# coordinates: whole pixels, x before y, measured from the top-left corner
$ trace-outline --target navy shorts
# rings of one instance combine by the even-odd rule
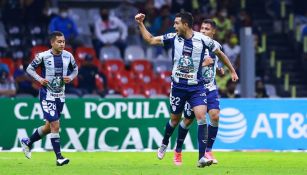
[[[205,90],[204,86],[192,86],[189,88],[181,88],[175,87],[172,85],[170,96],[170,105],[171,113],[175,114],[179,114],[183,112],[185,103],[188,102],[191,106],[192,108],[196,106],[203,105],[207,105],[207,102]]]
[[[220,105],[218,95],[218,90],[214,90],[212,91],[206,91],[207,97],[207,112],[211,110],[212,109],[216,109],[220,110]],[[194,119],[195,117],[195,115],[192,109],[193,107],[188,103],[186,103],[184,109],[184,117],[190,119]]]
[[[61,102],[60,98],[55,98],[55,101],[49,100],[48,101],[46,97],[47,95],[46,89],[42,88],[40,90],[40,103],[43,110],[44,116],[44,117],[47,121],[52,122],[60,119],[60,116],[63,109],[64,103],[65,102]]]

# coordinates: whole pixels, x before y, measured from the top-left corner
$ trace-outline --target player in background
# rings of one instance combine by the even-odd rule
[[[69,83],[77,76],[78,72],[78,67],[72,54],[64,50],[65,46],[65,39],[63,33],[55,31],[50,34],[50,41],[52,48],[46,51],[37,54],[35,58],[27,68],[27,73],[31,75],[35,80],[39,82],[42,86],[39,93],[40,103],[44,113],[45,125],[38,127],[34,133],[28,138],[21,138],[21,144],[26,157],[29,159],[31,158],[31,150],[33,143],[43,138],[47,134],[51,133],[51,140],[52,146],[56,156],[56,165],[61,166],[69,163],[69,159],[63,157],[61,153],[60,144],[60,137],[59,133],[60,123],[60,117],[63,107],[65,100],[65,83]],[[40,66],[42,71],[41,76],[34,70]]]
[[[202,67],[206,49],[217,54],[218,55],[225,56],[215,45],[212,39],[198,32],[192,31],[193,19],[191,14],[187,12],[182,12],[177,14],[174,22],[174,26],[176,33],[169,33],[162,36],[152,36],[145,27],[143,22],[145,17],[145,14],[137,14],[135,18],[141,33],[145,41],[151,45],[158,45],[171,46],[172,50],[172,59],[173,63],[171,93],[170,96],[171,119],[166,124],[164,136],[161,147],[158,150],[157,155],[159,159],[163,159],[169,142],[169,139],[180,120],[184,107],[185,102],[189,102],[195,114],[198,124],[198,138],[199,150],[198,167],[203,167],[211,165],[212,161],[205,158],[204,156],[207,142],[207,127],[205,114],[207,110],[206,103],[206,97],[204,85],[204,79],[202,75]],[[233,79],[237,79],[237,77],[232,77]]]
[[[208,51],[205,55],[211,57],[205,60],[205,65],[207,65],[203,67],[203,76],[205,80],[205,85],[207,97],[207,108],[210,119],[210,123],[208,126],[208,142],[205,155],[206,158],[213,161],[213,164],[217,164],[218,162],[214,157],[212,153],[212,147],[216,138],[218,127],[220,107],[218,95],[218,91],[215,79],[216,74],[216,70],[221,72],[223,75],[223,70],[218,70],[218,63],[219,57],[226,66],[230,71],[232,77],[237,77],[235,70],[231,64],[231,63],[227,57],[221,57],[212,52]],[[174,153],[174,158],[173,160],[176,165],[182,165],[182,146],[188,131],[189,127],[192,123],[195,117],[193,110],[191,108],[189,103],[186,103],[185,107],[184,116],[185,118],[180,122],[178,131],[177,144]],[[202,23],[200,32],[209,37],[213,39],[216,32],[216,23],[210,19],[205,19]],[[221,45],[216,41],[214,39],[215,45],[222,49]],[[238,78],[231,80],[235,81],[239,79]]]

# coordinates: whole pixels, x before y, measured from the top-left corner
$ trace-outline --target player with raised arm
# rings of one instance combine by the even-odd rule
[[[198,124],[198,136],[199,152],[198,167],[203,167],[211,165],[212,161],[205,158],[204,156],[207,142],[207,127],[205,115],[206,111],[206,97],[204,85],[204,79],[202,75],[202,67],[206,49],[217,54],[223,54],[215,45],[212,39],[198,32],[192,31],[193,19],[191,14],[187,12],[181,12],[176,15],[174,26],[176,33],[169,33],[162,36],[152,36],[145,27],[143,22],[145,17],[145,14],[138,14],[134,17],[138,24],[141,34],[145,41],[151,45],[159,45],[170,46],[172,49],[172,58],[173,64],[172,77],[172,81],[170,97],[171,119],[167,122],[164,135],[161,146],[158,150],[157,155],[159,159],[163,159],[169,142],[169,139],[180,120],[184,107],[185,102],[189,102],[195,114]]]
[[[205,155],[206,158],[213,161],[213,164],[217,164],[218,162],[214,157],[212,153],[212,147],[216,138],[217,133],[218,129],[219,115],[220,110],[219,103],[218,92],[216,83],[215,78],[216,74],[216,70],[218,67],[218,59],[220,58],[221,60],[227,67],[230,71],[231,75],[233,81],[237,81],[238,77],[235,71],[228,58],[220,54],[221,55],[208,51],[206,53],[206,57],[211,57],[205,60],[205,65],[207,65],[203,67],[203,76],[205,80],[205,85],[207,97],[207,104],[208,108],[207,108],[210,119],[210,123],[208,126],[208,142]],[[182,165],[182,146],[188,131],[189,127],[193,121],[195,117],[195,115],[189,103],[186,103],[185,107],[184,116],[185,117],[180,123],[178,131],[177,144],[174,153],[174,158],[173,160],[176,165]],[[209,37],[213,39],[214,35],[216,32],[216,25],[214,21],[210,19],[205,19],[202,23],[200,32]],[[221,49],[221,45],[216,41],[214,40],[216,46]]]
[[[78,67],[72,54],[64,50],[65,46],[65,39],[63,33],[55,31],[50,34],[50,42],[52,47],[51,49],[37,54],[33,61],[28,66],[26,71],[37,81],[42,85],[39,95],[41,107],[42,107],[44,115],[44,119],[46,120],[45,125],[38,127],[34,133],[28,138],[21,138],[21,144],[26,157],[29,159],[31,158],[31,151],[33,143],[43,138],[47,134],[51,133],[51,140],[52,146],[56,156],[56,165],[61,166],[69,163],[69,159],[63,157],[61,153],[60,144],[60,137],[59,133],[60,123],[60,117],[63,107],[65,100],[65,83],[69,83],[77,76],[78,72]],[[40,75],[34,70],[39,67],[41,67],[42,73]],[[72,72],[69,74],[70,70]]]

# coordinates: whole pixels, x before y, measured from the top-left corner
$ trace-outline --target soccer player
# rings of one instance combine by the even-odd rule
[[[135,19],[138,24],[141,34],[145,41],[151,45],[159,45],[170,46],[172,49],[172,59],[173,63],[171,93],[170,96],[171,120],[167,122],[163,139],[162,144],[158,151],[157,155],[159,159],[163,159],[169,142],[169,139],[180,120],[184,107],[186,101],[190,103],[196,117],[198,124],[198,134],[199,152],[198,167],[204,167],[212,164],[212,160],[209,160],[204,157],[207,141],[207,127],[205,115],[206,111],[206,97],[204,85],[204,80],[201,69],[204,59],[206,49],[220,55],[225,56],[215,45],[212,39],[198,32],[192,31],[193,22],[193,18],[191,14],[187,12],[181,12],[175,15],[174,26],[176,33],[169,33],[162,36],[152,36],[145,27],[143,22],[145,18],[145,15],[140,13],[135,16]]]
[[[203,76],[205,80],[205,84],[207,99],[207,104],[208,108],[207,108],[210,119],[210,123],[208,126],[208,142],[205,154],[205,156],[208,160],[212,160],[214,165],[215,164],[219,163],[214,157],[212,153],[212,147],[214,143],[217,133],[218,129],[219,115],[220,110],[219,106],[219,102],[217,86],[215,81],[216,71],[218,67],[218,59],[221,58],[221,60],[227,67],[230,71],[231,75],[234,78],[231,80],[235,81],[238,79],[235,70],[231,64],[231,63],[227,57],[220,57],[212,52],[208,51],[205,56],[210,56],[210,59],[206,59],[204,64],[207,65],[203,69]],[[174,158],[173,160],[176,165],[182,165],[182,157],[181,152],[183,143],[188,131],[190,124],[194,121],[195,115],[189,103],[186,103],[185,107],[184,116],[185,118],[180,122],[178,131],[177,144],[174,153]],[[213,39],[214,35],[216,32],[216,23],[210,19],[205,19],[202,23],[200,32],[209,37]],[[221,45],[216,41],[214,40],[215,44],[221,49]]]
[[[33,143],[43,138],[47,134],[51,133],[51,141],[56,157],[56,165],[61,166],[69,163],[69,159],[63,157],[61,153],[60,146],[60,137],[59,133],[60,123],[59,121],[65,100],[65,84],[70,82],[77,76],[78,72],[78,67],[76,63],[72,54],[64,50],[65,46],[65,39],[63,33],[55,31],[50,34],[50,42],[52,47],[51,49],[37,54],[33,61],[28,66],[26,71],[37,81],[42,85],[39,95],[40,99],[40,103],[43,110],[45,121],[46,119],[45,125],[38,127],[34,133],[28,138],[21,138],[21,144],[25,155],[29,160],[31,157],[31,150]],[[37,74],[38,73],[34,70],[40,66],[42,71],[41,75]]]

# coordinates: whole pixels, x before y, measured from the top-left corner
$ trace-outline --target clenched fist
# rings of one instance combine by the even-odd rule
[[[135,19],[138,24],[143,23],[143,22],[145,18],[145,14],[141,13],[138,13],[135,17]]]

